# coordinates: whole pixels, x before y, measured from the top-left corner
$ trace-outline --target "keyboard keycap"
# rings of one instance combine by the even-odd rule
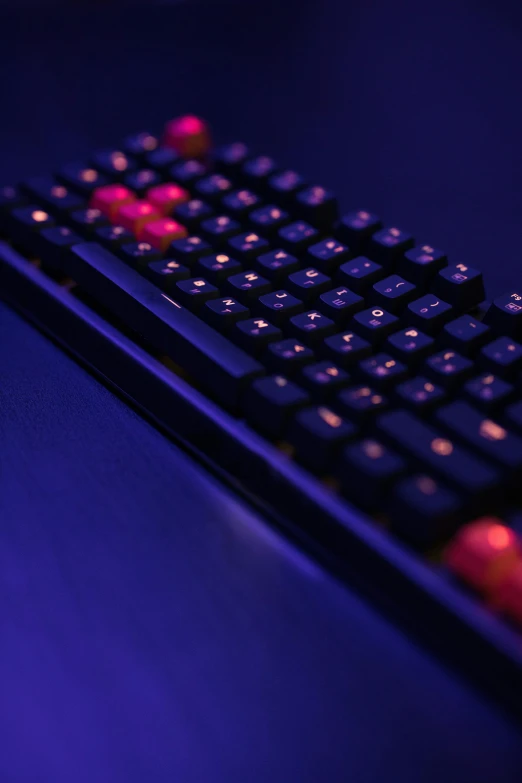
[[[396,359],[385,353],[377,353],[377,354],[362,360],[359,365],[359,371],[365,381],[380,389],[386,389],[404,379],[407,373],[407,367]]]
[[[372,302],[384,308],[388,311],[394,314],[400,313],[406,306],[411,301],[418,296],[418,291],[414,285],[397,275],[391,275],[375,283],[372,288],[371,297]]]
[[[333,321],[321,313],[317,310],[310,310],[310,311],[293,316],[288,323],[288,331],[293,335],[309,345],[314,346],[323,339],[329,336],[335,332],[335,325]]]
[[[11,240],[17,244],[21,245],[27,252],[34,252],[37,246],[38,241],[36,235],[39,232],[54,225],[55,221],[50,214],[36,205],[28,205],[30,206],[20,207],[15,209],[5,215],[5,227]]]
[[[127,174],[124,179],[124,185],[128,187],[136,193],[140,198],[144,197],[148,189],[160,183],[161,179],[160,175],[152,169],[142,168]]]
[[[72,191],[66,186],[57,182],[52,178],[35,178],[28,181],[22,185],[23,191],[28,195],[31,200],[35,200],[51,213],[58,215],[63,212],[70,212],[83,208],[85,205],[83,198]]]
[[[228,278],[224,286],[224,290],[234,296],[245,305],[253,302],[261,296],[266,294],[271,290],[271,286],[270,282],[254,271],[250,270],[232,275]]]
[[[191,310],[195,311],[200,309],[208,300],[217,298],[219,295],[219,290],[207,281],[202,278],[191,278],[177,282],[173,296]]]
[[[78,233],[86,237],[90,237],[95,234],[96,230],[107,225],[108,221],[106,217],[100,210],[89,207],[89,208],[73,211],[66,219]]]
[[[289,376],[294,374],[305,365],[314,361],[314,352],[300,341],[292,338],[288,338],[277,342],[271,342],[268,346],[265,356],[266,364],[274,371]]]
[[[451,350],[446,350],[435,354],[429,357],[426,361],[424,367],[426,373],[438,384],[442,386],[446,389],[454,389],[472,375],[474,369],[474,365],[472,361]]]
[[[314,399],[321,401],[326,401],[330,399],[342,389],[347,386],[350,380],[350,375],[344,370],[333,363],[324,360],[317,363],[311,364],[305,367],[302,371],[300,380],[302,384],[311,394]]]
[[[176,182],[181,183],[190,188],[200,179],[204,177],[208,172],[207,168],[201,161],[192,159],[190,160],[186,160],[175,163],[169,170],[170,177]]]
[[[367,438],[349,445],[344,448],[337,472],[343,494],[350,500],[356,503],[366,510],[373,510],[379,508],[385,496],[392,485],[405,470],[406,466],[402,458],[391,449],[379,441],[371,438]]]
[[[332,283],[331,279],[315,268],[310,267],[296,272],[289,275],[286,285],[289,291],[303,301],[308,302],[313,300],[331,287]]]
[[[111,179],[121,181],[128,173],[137,169],[137,165],[136,161],[121,150],[103,150],[94,154],[92,158],[92,163],[95,169],[99,170]]]
[[[248,220],[253,230],[270,239],[275,238],[279,229],[290,221],[290,215],[275,204],[270,204],[260,207],[249,213]]]
[[[449,304],[431,294],[428,294],[415,300],[409,304],[403,316],[404,321],[406,321],[408,326],[414,326],[431,335],[437,334],[441,329],[454,315],[453,310]]]
[[[172,149],[165,147],[160,147],[146,154],[145,161],[147,166],[156,170],[163,174],[166,174],[174,164],[179,161],[179,155]]]
[[[350,319],[353,314],[364,308],[364,299],[346,288],[342,286],[335,289],[322,293],[316,303],[320,311],[338,324],[346,324]]]
[[[483,367],[499,376],[509,379],[514,377],[522,368],[522,345],[507,337],[500,337],[482,348],[481,352],[478,358],[479,363]]]
[[[122,226],[106,225],[95,229],[94,239],[107,249],[116,253],[123,243],[133,242],[134,238],[133,234]]]
[[[310,264],[329,275],[333,274],[338,267],[349,259],[351,255],[349,248],[345,245],[332,238],[327,238],[309,247],[306,254],[306,263]]]
[[[67,257],[66,272],[102,305],[107,307],[129,327],[138,331],[160,351],[169,355],[175,362],[188,371],[215,398],[226,407],[236,408],[241,392],[252,379],[263,373],[263,367],[248,355],[161,291],[95,242],[74,246]]]
[[[372,234],[368,244],[367,251],[368,256],[384,267],[389,267],[409,249],[414,246],[414,239],[412,235],[402,230],[395,227],[386,227]]]
[[[394,488],[389,504],[392,531],[415,547],[424,550],[436,545],[454,531],[458,526],[462,517],[462,502],[458,494],[450,489],[437,479],[424,474],[418,474],[401,480]]]
[[[422,376],[418,376],[410,380],[407,380],[397,386],[395,391],[399,404],[410,409],[419,415],[423,415],[430,412],[445,400],[446,395],[442,387],[434,383],[426,377]]]
[[[262,316],[277,325],[281,325],[291,317],[303,311],[304,307],[303,302],[284,290],[279,290],[260,297],[257,306],[257,312]]]
[[[244,162],[241,169],[240,176],[247,186],[258,192],[263,192],[266,188],[266,184],[270,176],[275,173],[277,167],[275,161],[269,156],[262,155],[250,158]]]
[[[261,205],[261,198],[253,192],[245,188],[246,189],[235,190],[225,195],[221,202],[221,209],[225,212],[229,213],[232,217],[241,220],[246,218],[248,214]]]
[[[235,323],[241,320],[245,320],[250,317],[250,313],[249,309],[235,299],[226,297],[211,300],[206,302],[201,312],[202,318],[220,331],[227,332],[231,330]]]
[[[269,343],[281,340],[283,336],[281,330],[264,319],[257,317],[244,320],[237,323],[231,334],[231,339],[250,353],[259,356],[264,352]]]
[[[168,121],[164,129],[163,142],[165,146],[172,148],[183,158],[200,158],[205,157],[210,150],[212,144],[210,130],[206,122],[194,115],[185,115]]]
[[[352,331],[349,330],[325,339],[323,344],[319,349],[325,354],[335,360],[335,362],[344,367],[351,366],[371,354],[372,350],[371,344]]]
[[[224,194],[231,191],[233,187],[232,181],[222,174],[214,173],[203,178],[198,181],[195,186],[195,191],[200,197],[213,204],[218,204]]]
[[[134,242],[126,243],[120,246],[117,250],[118,257],[133,267],[141,271],[146,267],[148,263],[161,258],[161,253],[158,249],[153,247],[149,242]]]
[[[157,220],[148,222],[139,233],[139,237],[141,241],[149,242],[152,246],[157,248],[162,252],[166,252],[172,242],[176,240],[187,236],[187,231],[185,227],[171,218],[167,217],[162,217]]]
[[[256,258],[254,264],[263,276],[269,279],[275,284],[279,284],[291,274],[299,269],[299,260],[282,249],[277,249],[266,253],[262,254]]]
[[[212,157],[216,168],[229,176],[234,176],[240,171],[242,166],[249,154],[247,145],[241,142],[236,142],[224,145],[214,150]]]
[[[360,256],[341,265],[337,273],[337,278],[342,284],[346,285],[352,290],[360,295],[364,295],[376,281],[384,277],[386,273],[382,267],[364,256]]]
[[[453,306],[457,311],[464,312],[472,309],[479,305],[485,298],[484,284],[481,272],[463,264],[459,264],[443,268],[434,279],[432,288],[434,293]]]
[[[95,189],[109,184],[107,177],[97,170],[89,166],[82,164],[71,164],[62,168],[57,174],[57,179],[86,197],[90,196]]]
[[[520,546],[515,534],[496,517],[481,517],[460,529],[445,550],[444,559],[449,569],[466,584],[485,594],[492,594],[502,580],[506,578],[519,562],[520,554]]]
[[[353,319],[353,327],[356,332],[373,344],[381,342],[399,327],[400,323],[397,317],[378,307],[373,307],[356,313]]]
[[[429,245],[423,245],[414,247],[407,251],[399,261],[398,266],[398,271],[400,275],[422,289],[426,289],[439,270],[447,266],[447,257],[444,252],[436,249]]]
[[[190,278],[190,270],[177,261],[172,259],[162,259],[149,262],[143,270],[144,275],[153,283],[163,290],[169,292],[173,290],[175,285],[178,281]]]
[[[451,348],[455,349],[464,356],[474,356],[482,346],[486,343],[490,336],[490,328],[468,315],[464,315],[446,324],[441,334],[441,339],[444,344]]]
[[[172,210],[172,216],[186,227],[190,231],[194,231],[198,230],[201,223],[213,214],[212,208],[204,202],[198,199],[190,199],[179,204]]]
[[[307,223],[303,221],[296,221],[279,229],[276,242],[289,252],[295,255],[299,255],[305,251],[307,247],[316,242],[319,238],[319,234],[317,230]]]
[[[369,238],[382,227],[382,222],[376,215],[364,210],[360,210],[349,213],[340,219],[335,228],[335,234],[340,240],[348,245],[352,251],[359,252],[364,246]]]
[[[200,233],[210,244],[216,248],[224,248],[227,244],[230,238],[240,233],[242,229],[240,223],[229,216],[220,214],[216,216],[208,218],[202,221],[200,227]]]
[[[439,409],[436,414],[438,422],[455,438],[463,441],[469,446],[475,448],[491,460],[512,471],[520,472],[522,468],[522,439],[496,422],[491,420],[465,402],[456,401]]]
[[[96,188],[93,192],[90,201],[90,207],[101,211],[109,220],[114,221],[120,208],[125,205],[135,202],[136,198],[135,194],[125,186],[118,184],[111,184]]]
[[[262,253],[266,253],[269,249],[269,245],[268,241],[255,232],[245,232],[237,235],[229,239],[227,245],[231,254],[241,261],[250,263]]]
[[[397,332],[389,336],[386,343],[386,349],[408,366],[414,366],[418,364],[432,352],[435,344],[434,340],[417,329],[413,328],[408,328]]]
[[[212,253],[212,248],[205,240],[198,236],[189,236],[172,241],[167,252],[186,266],[192,267],[201,257]]]
[[[147,154],[157,149],[159,144],[159,139],[148,131],[143,131],[127,136],[122,145],[122,148],[124,152],[139,159],[139,160],[144,161]]]
[[[290,170],[284,170],[274,174],[268,179],[267,188],[267,193],[276,201],[284,206],[289,205],[293,202],[293,198],[299,190],[303,188],[306,184],[303,178],[297,172]]]
[[[324,406],[306,408],[296,413],[288,433],[288,439],[295,449],[296,457],[314,472],[323,473],[330,469],[337,453],[346,442],[355,436],[357,431],[354,424],[344,419],[328,407]]]
[[[322,229],[330,229],[338,217],[338,206],[337,199],[332,192],[320,186],[309,186],[299,191],[296,196],[295,205],[296,212],[305,220],[311,224]]]
[[[227,279],[227,278],[240,272],[242,268],[240,263],[235,259],[224,253],[217,253],[219,254],[207,255],[199,258],[196,266],[198,273],[215,285],[220,287]]]
[[[484,323],[490,325],[493,330],[498,333],[510,336],[518,340],[522,340],[522,293],[514,292],[503,295],[495,299],[486,313],[484,319]]]
[[[343,414],[363,427],[374,419],[388,407],[389,403],[388,398],[379,392],[367,385],[358,385],[342,390],[336,399],[335,404]]]
[[[469,381],[464,385],[464,393],[476,406],[485,411],[490,411],[500,407],[511,401],[514,395],[515,391],[513,386],[500,378],[491,373],[485,373]]]
[[[278,438],[283,435],[292,416],[301,408],[308,404],[309,400],[308,394],[293,382],[282,376],[277,375],[255,380],[245,395],[243,408],[248,421],[272,438]],[[240,327],[247,322],[243,322],[236,327]]]
[[[63,226],[53,226],[45,229],[34,235],[35,253],[40,259],[43,265],[50,269],[58,270],[62,270],[65,256],[70,247],[83,241],[79,235],[73,232],[71,228]]]
[[[133,233],[138,238],[140,238],[140,234],[147,223],[153,221],[158,220],[161,216],[160,212],[149,202],[142,200],[138,200],[133,202],[125,204],[118,209],[115,220],[112,220],[123,226]]]
[[[190,194],[188,190],[174,183],[168,182],[151,187],[147,192],[146,197],[148,202],[154,206],[161,215],[170,215],[176,207],[190,200]]]
[[[382,414],[377,421],[377,431],[388,440],[415,465],[424,465],[427,470],[441,476],[449,483],[464,492],[478,495],[492,490],[499,483],[499,474],[492,468],[452,441],[443,436],[434,428],[422,422],[406,411],[395,411]]]

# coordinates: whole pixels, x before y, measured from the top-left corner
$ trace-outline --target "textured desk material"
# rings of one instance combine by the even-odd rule
[[[4,783],[377,783],[502,783],[521,780],[522,731],[348,590],[339,586],[59,349],[0,304],[0,780]],[[345,205],[365,206],[485,270],[494,295],[510,287],[519,271],[522,116],[516,100],[522,69],[518,6],[513,3],[440,3],[432,12],[412,2],[309,3],[271,13],[238,6],[224,12],[182,8],[171,14],[137,10],[48,14],[31,25],[9,19],[1,28],[0,67],[11,76],[1,84],[0,170],[4,181],[45,172],[142,126],[158,127],[168,115],[186,110],[203,112],[225,137],[243,134],[271,154],[340,192]]]

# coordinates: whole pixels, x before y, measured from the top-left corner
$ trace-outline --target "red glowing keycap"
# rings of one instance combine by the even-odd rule
[[[115,217],[121,206],[132,203],[136,200],[136,196],[131,190],[124,186],[119,184],[112,184],[96,188],[93,192],[89,203],[90,207],[99,210],[112,221]]]
[[[496,588],[509,574],[521,557],[520,544],[515,533],[495,517],[483,517],[465,526],[459,531],[446,549],[445,560],[450,569],[465,582],[483,593],[491,595]]]
[[[153,205],[146,201],[142,200],[137,200],[132,203],[126,204],[120,207],[117,213],[116,219],[112,221],[123,226],[133,233],[138,237],[146,224],[161,217],[160,213]]]
[[[494,597],[494,605],[503,611],[513,620],[522,626],[522,558],[517,564],[498,588]]]
[[[184,226],[167,217],[163,217],[146,224],[139,233],[138,238],[141,241],[147,242],[154,247],[165,252],[172,241],[187,236],[187,231]]]
[[[205,156],[209,151],[211,144],[211,138],[208,125],[198,117],[191,115],[186,115],[172,120],[166,124],[164,134],[164,144],[169,147],[174,148],[183,158],[200,158]]]
[[[164,183],[150,188],[147,192],[147,200],[156,207],[161,214],[168,215],[178,205],[191,199],[189,191],[174,183]]]

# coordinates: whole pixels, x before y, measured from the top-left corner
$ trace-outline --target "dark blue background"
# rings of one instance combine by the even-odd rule
[[[108,391],[9,310],[0,305],[0,627],[1,631],[0,778],[8,783],[161,782],[377,783],[381,781],[487,783],[521,780],[522,748],[520,730],[360,601],[299,554]],[[169,116],[187,110],[206,115],[221,138],[243,138],[339,192],[344,206],[370,208],[462,261],[484,268],[492,295],[520,282],[521,144],[522,135],[520,6],[505,2],[306,2],[164,8],[131,7],[0,15],[0,169],[5,183],[48,170],[142,127],[157,128]]]

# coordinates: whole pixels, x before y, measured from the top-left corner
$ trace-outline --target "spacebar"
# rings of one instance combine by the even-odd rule
[[[223,405],[229,408],[236,407],[241,391],[249,380],[263,373],[263,366],[256,361],[151,283],[122,261],[96,243],[82,243],[72,247],[64,263],[66,273],[82,288],[101,304],[117,316],[125,325],[141,335],[160,352],[167,355],[210,392]]]

